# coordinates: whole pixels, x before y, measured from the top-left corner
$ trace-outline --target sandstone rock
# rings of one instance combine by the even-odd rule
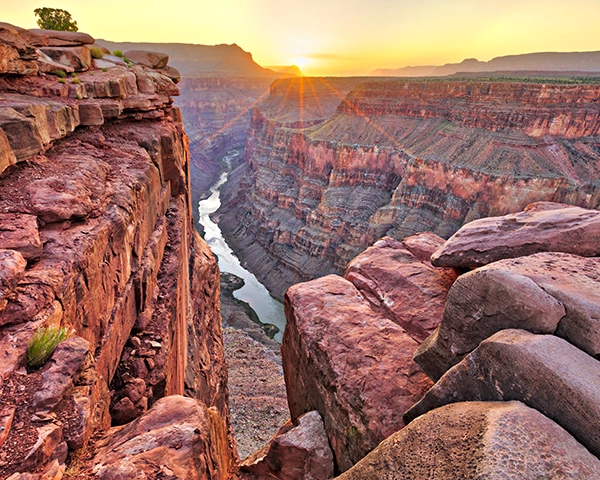
[[[41,257],[43,248],[39,233],[37,220],[36,216],[24,214],[0,214],[0,249],[8,249],[18,251],[26,260],[36,260]]]
[[[156,70],[158,71],[158,72],[167,77],[171,79],[175,84],[179,83],[181,79],[181,75],[180,72],[175,68],[167,65]]]
[[[431,334],[441,321],[448,290],[458,274],[452,269],[441,269],[432,267],[428,260],[421,260],[406,249],[403,243],[388,237],[383,238],[351,261],[344,272],[344,277],[353,283],[366,298],[420,343]],[[423,249],[416,246],[417,240],[404,239],[410,244],[415,245],[414,249],[420,253]],[[444,240],[437,236],[438,247]],[[433,241],[430,235],[428,241]]]
[[[166,67],[169,59],[168,55],[163,53],[140,50],[129,50],[124,53],[124,57],[125,57],[136,63],[144,65],[153,69],[157,69],[161,68]]]
[[[89,342],[79,337],[71,337],[59,344],[44,368],[42,388],[33,395],[33,408],[39,412],[50,412],[61,400],[66,390],[72,385],[73,377],[81,367],[86,355],[89,350]]]
[[[136,419],[139,415],[139,411],[133,403],[128,397],[123,397],[116,403],[111,407],[110,413],[112,420],[112,425],[123,425]]]
[[[322,419],[318,412],[313,411],[299,417],[296,424],[289,422],[283,426],[264,448],[250,456],[240,464],[241,469],[270,478],[277,478],[283,480],[302,480],[306,479],[325,480],[333,478],[334,468],[333,457],[325,431]]]
[[[92,64],[92,59],[90,51],[87,46],[77,46],[73,47],[44,47],[40,48],[41,51],[55,61],[72,68],[77,72],[89,70]]]
[[[408,422],[433,409],[449,403],[477,400],[489,401],[504,400],[519,400],[555,421],[569,432],[596,456],[600,455],[600,363],[564,340],[551,335],[535,335],[522,330],[503,330],[484,341],[460,363],[448,371],[422,399],[404,415]]]
[[[73,46],[90,44],[94,44],[94,39],[88,34],[81,32],[62,31],[38,29],[31,29],[28,31],[35,35],[36,39],[30,43],[39,46]]]
[[[477,220],[465,225],[444,244],[432,257],[432,264],[439,266],[472,267],[484,265],[500,259],[520,257],[539,252],[564,252],[582,256],[600,256],[600,246],[596,239],[600,236],[600,212],[576,207],[566,207],[558,204],[556,209],[551,209],[546,201],[542,209],[536,208],[535,204],[530,205],[522,212],[501,217],[494,217]]]
[[[102,125],[104,121],[103,109],[99,103],[89,103],[79,103],[80,124],[88,126],[91,125]]]
[[[0,450],[5,442],[10,432],[15,413],[16,407],[12,406],[4,407],[0,411]]]
[[[66,460],[68,449],[66,444],[62,439],[63,429],[52,423],[41,427],[37,429],[38,439],[23,461],[20,467],[22,471],[32,470],[45,465],[56,459],[62,464]]]
[[[8,250],[0,249],[0,311],[3,310],[8,302],[8,296],[12,293],[26,268],[27,262],[20,253],[13,250]]]
[[[5,132],[0,128],[0,174],[10,166],[17,163],[17,159],[14,152],[11,147],[8,139]]]
[[[11,148],[17,161],[21,161],[32,157],[42,151],[43,143],[40,133],[33,120],[19,113],[12,108],[6,107],[0,107],[0,126],[7,138]]]
[[[600,478],[600,461],[592,455],[565,430],[537,411],[517,402],[468,402],[449,405],[431,411],[415,420],[404,429],[387,438],[372,452],[338,479],[342,480],[375,478],[384,480],[401,479],[409,480],[462,478],[467,479],[481,478],[502,480],[507,479],[531,480],[544,478],[561,479]]]
[[[67,66],[55,61],[50,57],[44,53],[38,50],[38,56],[37,63],[39,67],[39,71],[42,73],[54,74],[57,71],[63,71],[66,73],[71,73],[75,71],[73,67]]]
[[[37,73],[38,69],[36,58],[35,48],[32,42],[36,37],[24,29],[5,23],[0,22],[0,74],[13,74],[24,75]]]
[[[421,345],[415,354],[415,361],[432,379],[437,380],[444,372],[457,363],[483,340],[501,329],[518,328],[538,333],[557,334],[591,355],[598,357],[600,353],[600,260],[596,258],[585,258],[563,253],[542,253],[525,257],[498,261],[461,276],[450,290],[442,322],[436,332]]]
[[[193,399],[175,395],[160,399],[146,414],[125,426],[111,429],[106,437],[98,443],[98,448],[94,461],[93,473],[100,479],[118,479],[131,478],[152,480],[162,475],[174,479],[227,479],[227,464],[223,470],[216,445],[210,443],[217,441],[211,424],[212,420],[205,406]]]
[[[282,349],[283,365],[292,421],[310,410],[318,410],[323,417],[326,430],[339,470],[347,470],[386,437],[403,427],[402,414],[421,397],[431,384],[412,361],[412,355],[418,344],[397,325],[371,309],[370,305],[349,281],[333,275],[291,287],[286,294],[286,313],[287,323],[283,338]]]

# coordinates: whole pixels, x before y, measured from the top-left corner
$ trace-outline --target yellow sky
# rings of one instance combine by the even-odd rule
[[[544,51],[585,51],[600,50],[600,0],[507,0],[499,1],[477,0],[284,0],[73,0],[0,0],[0,20],[27,28],[35,27],[34,9],[38,7],[64,8],[70,12],[81,30],[95,37],[116,41],[176,42],[204,44],[236,43],[251,54],[260,65],[283,65],[301,62],[305,74],[331,74],[336,75],[363,74],[377,68],[394,68],[409,65],[427,65],[461,61],[465,58],[484,60],[503,55]]]

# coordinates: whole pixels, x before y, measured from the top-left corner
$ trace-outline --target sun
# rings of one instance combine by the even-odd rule
[[[292,64],[297,66],[298,67],[302,70],[309,64],[309,60],[305,57],[301,56],[297,57],[292,58]]]

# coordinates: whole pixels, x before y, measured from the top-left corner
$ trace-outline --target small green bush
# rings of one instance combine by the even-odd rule
[[[67,75],[65,71],[61,70],[55,70],[54,74],[60,78],[66,78]]]
[[[107,67],[103,67],[102,70],[102,72],[107,72],[108,70],[108,68]]]
[[[78,92],[75,97],[77,100],[82,100],[82,97]]]
[[[27,362],[30,368],[38,368],[44,365],[53,353],[58,344],[70,337],[72,333],[71,329],[66,327],[59,328],[52,326],[45,328],[39,328],[35,333],[28,343],[27,356]]]
[[[73,84],[78,84],[80,83],[80,79],[78,77],[74,78],[71,82]]]
[[[59,78],[58,82],[64,84],[66,83],[66,79],[64,78]]]
[[[122,51],[120,50],[114,50],[113,53],[113,55],[118,57],[123,58],[123,56],[124,56]]]
[[[126,63],[128,67],[132,66],[132,63],[130,59],[126,57],[123,57],[124,62]]]
[[[96,47],[92,47],[91,46],[90,51],[92,58],[97,59],[102,59],[104,55],[103,51],[100,48]]]

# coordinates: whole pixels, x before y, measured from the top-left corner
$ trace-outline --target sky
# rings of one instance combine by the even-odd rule
[[[308,75],[354,75],[367,74],[374,69],[421,65],[439,65],[459,62],[468,57],[484,61],[503,55],[549,51],[600,51],[600,0],[300,0],[48,0],[0,0],[0,21],[28,28],[36,28],[34,9],[40,7],[62,8],[70,12],[81,30],[97,38],[115,41],[192,43],[209,45],[235,43],[252,54],[255,61],[263,66],[296,64]]]

